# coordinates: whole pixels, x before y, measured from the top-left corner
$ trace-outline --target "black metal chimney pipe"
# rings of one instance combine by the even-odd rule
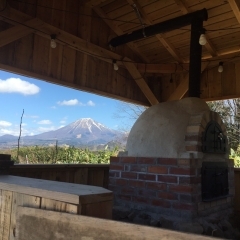
[[[153,36],[154,35],[165,32],[177,29],[191,24],[193,19],[198,19],[202,21],[206,21],[208,18],[208,14],[206,9],[205,8],[201,10],[200,10],[172,19],[153,25],[147,27],[143,29],[133,31],[132,33],[126,34],[113,38],[108,44],[112,47],[116,47],[120,45],[125,44],[129,42],[141,39],[145,37]]]
[[[202,20],[198,18],[194,18],[192,21],[191,26],[191,32],[190,49],[190,53],[189,74],[189,85],[188,96],[191,97],[196,97],[200,98],[200,94],[201,74],[201,61],[202,49],[202,45],[199,44],[199,40],[203,27],[203,22]]]
[[[112,39],[109,43],[110,46],[115,47],[119,46],[119,45],[123,44],[150,36],[169,31],[186,26],[191,24],[191,31],[190,54],[189,77],[189,97],[200,97],[201,68],[201,61],[202,47],[199,43],[199,38],[202,32],[203,28],[203,21],[206,21],[208,18],[208,14],[206,9],[204,9],[191,13],[160,23],[147,27],[143,29],[137,30],[129,34],[122,35]]]

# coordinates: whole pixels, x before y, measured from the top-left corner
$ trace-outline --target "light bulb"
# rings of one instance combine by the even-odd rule
[[[201,34],[199,40],[199,44],[201,45],[205,45],[207,42],[205,34]]]
[[[220,62],[218,67],[218,71],[219,73],[223,72],[223,62]]]
[[[56,38],[56,34],[53,34],[50,36],[51,38],[50,44],[51,48],[56,48],[57,45],[55,40]]]
[[[116,62],[116,60],[113,60],[113,67],[116,72],[119,68]]]
[[[50,44],[51,48],[56,48],[57,45],[55,39],[52,38]]]

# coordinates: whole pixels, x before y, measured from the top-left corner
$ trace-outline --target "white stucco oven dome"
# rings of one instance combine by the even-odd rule
[[[180,100],[161,103],[148,108],[138,119],[133,126],[129,134],[126,149],[128,152],[128,156],[151,157],[161,157],[174,158],[178,157],[185,152],[185,138],[189,122],[194,116],[198,116],[210,111],[208,105],[202,100],[198,98],[187,98]]]

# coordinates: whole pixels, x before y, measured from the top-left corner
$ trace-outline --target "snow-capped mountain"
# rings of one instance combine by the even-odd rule
[[[117,140],[121,138],[127,134],[107,127],[102,124],[97,122],[90,118],[83,118],[76,121],[57,130],[51,131],[36,135],[32,136],[21,137],[21,142],[23,142],[23,145],[41,145],[53,142],[57,140],[59,144],[65,144],[77,146],[86,146],[93,145],[106,144],[109,142]],[[17,137],[11,136],[14,138],[5,135],[0,137],[0,146],[2,142],[8,142],[8,146],[10,141],[16,142]]]
[[[112,130],[97,122],[90,118],[82,118],[68,125],[57,130],[48,132],[33,136],[27,137],[25,138],[31,139],[31,138],[44,140],[43,139],[48,140],[52,139],[63,140],[63,139],[68,140],[75,140],[79,142],[82,142],[87,144],[93,141],[101,141],[106,142],[110,141],[115,137],[117,137],[120,132],[115,130]]]

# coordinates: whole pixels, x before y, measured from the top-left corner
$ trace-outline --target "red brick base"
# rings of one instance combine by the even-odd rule
[[[147,158],[137,157],[111,157],[110,164],[110,170],[109,189],[113,191],[114,193],[116,204],[125,206],[134,209],[145,210],[157,213],[168,214],[174,214],[174,216],[192,218],[199,216],[203,216],[230,207],[232,204],[232,197],[227,197],[220,200],[209,202],[202,202],[201,189],[201,173],[202,159]],[[233,181],[234,177],[233,160],[227,160],[229,167],[229,178],[230,194],[234,195],[234,188]]]

